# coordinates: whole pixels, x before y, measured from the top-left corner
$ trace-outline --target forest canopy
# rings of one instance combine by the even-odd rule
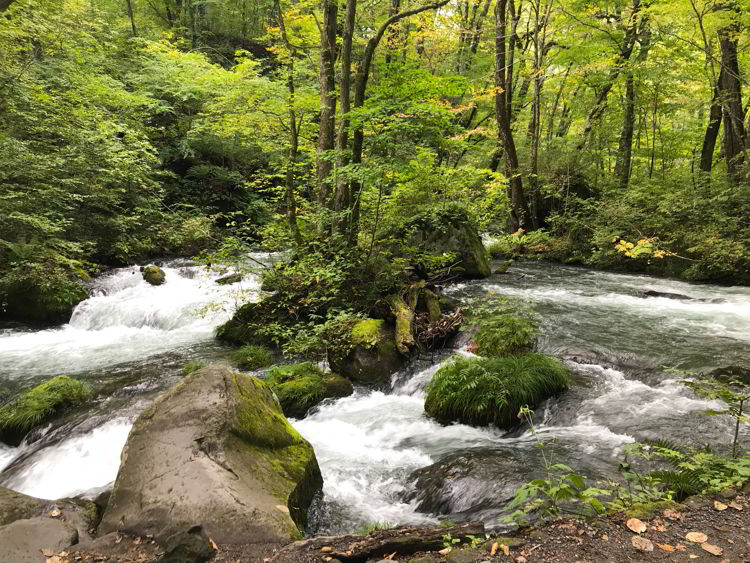
[[[85,280],[107,267],[134,264],[157,257],[190,256],[232,245],[274,249],[311,247],[371,264],[393,254],[393,234],[418,215],[458,206],[482,232],[495,236],[492,253],[547,258],[575,263],[734,283],[750,283],[750,212],[749,129],[750,0],[393,0],[389,2],[252,0],[0,0],[0,305],[3,316],[44,321],[62,319],[85,294]]]

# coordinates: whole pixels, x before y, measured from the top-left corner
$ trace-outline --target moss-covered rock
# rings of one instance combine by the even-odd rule
[[[438,207],[429,209],[418,214],[408,220],[396,235],[406,237],[407,244],[433,256],[441,256],[448,253],[455,254],[459,261],[459,267],[467,278],[486,278],[492,273],[487,253],[484,247],[476,225],[471,219],[465,207],[456,203],[449,203]]]
[[[264,346],[256,345],[246,345],[236,350],[232,356],[235,362],[240,369],[249,370],[254,370],[269,366],[273,363],[273,352]]]
[[[83,402],[90,394],[88,386],[82,382],[66,376],[59,376],[31,389],[15,401],[0,408],[0,440],[12,445],[18,445],[30,430],[47,422],[62,410],[66,408]]]
[[[219,544],[286,543],[300,537],[307,524],[307,511],[314,496],[322,488],[322,479],[312,446],[288,423],[268,385],[259,379],[219,366],[210,366],[189,375],[163,395],[136,420],[122,454],[122,463],[99,530],[100,535],[120,531],[143,536],[151,533],[162,544],[175,533],[200,525],[207,534]]]
[[[188,375],[206,366],[203,363],[198,361],[189,361],[184,364],[183,369],[183,374]]]
[[[216,283],[220,285],[230,285],[242,281],[243,277],[242,273],[231,273],[216,279]]]
[[[142,273],[143,279],[148,283],[155,286],[162,285],[166,280],[166,276],[163,270],[159,266],[153,265],[149,265],[143,268]]]
[[[0,285],[0,319],[8,319],[17,321],[39,323],[64,323],[69,321],[72,313],[77,304],[87,298],[88,290],[81,279],[75,279],[69,276],[50,276],[42,281],[38,276],[23,276],[11,282]]]
[[[342,374],[353,381],[365,384],[382,385],[389,384],[390,376],[404,365],[406,358],[397,350],[394,331],[381,319],[366,319],[355,323],[351,333],[351,341],[348,353],[344,354],[340,352],[329,353],[328,361],[334,372]]]
[[[272,390],[276,393],[285,416],[296,418],[303,418],[309,410],[327,398],[344,397],[353,394],[353,387],[350,381],[334,373],[323,373],[319,367],[309,362],[278,366],[272,369],[267,380]]]
[[[500,358],[463,358],[443,367],[436,373],[428,387],[425,408],[426,413],[443,423],[458,422],[479,426],[493,424],[506,430],[518,425],[518,412],[522,406],[527,405],[533,408],[546,399],[567,389],[569,381],[569,372],[563,364],[554,358],[538,354],[525,354]]]
[[[494,314],[484,318],[479,322],[476,332],[473,337],[472,351],[479,355],[489,357],[500,357],[532,351],[536,345],[538,333],[536,323],[530,318],[512,313],[504,313],[500,314]]]

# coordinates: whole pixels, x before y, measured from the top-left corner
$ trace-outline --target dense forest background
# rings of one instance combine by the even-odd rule
[[[330,273],[340,262],[365,270],[389,263],[400,226],[416,217],[437,223],[466,212],[482,231],[496,235],[493,252],[734,283],[750,283],[750,189],[747,82],[750,65],[750,0],[392,0],[385,2],[320,0],[0,0],[0,309],[7,318],[58,321],[86,294],[85,281],[106,267],[215,250],[229,256],[243,246],[304,247],[321,259],[309,275],[335,283],[351,282]]]

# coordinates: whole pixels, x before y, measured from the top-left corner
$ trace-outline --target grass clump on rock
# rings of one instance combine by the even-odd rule
[[[238,349],[234,352],[232,357],[240,369],[251,370],[257,369],[270,366],[273,362],[273,353],[266,347],[258,345],[247,345]]]
[[[535,348],[538,332],[535,322],[530,318],[511,313],[502,313],[493,315],[483,319],[473,340],[473,351],[479,355],[489,357],[502,357],[531,351]]]
[[[183,375],[188,375],[205,367],[204,363],[197,361],[189,361],[184,364],[183,369]]]
[[[278,398],[284,413],[287,417],[303,418],[311,408],[327,398],[342,397],[351,395],[353,391],[352,384],[346,379],[334,373],[325,373],[317,366],[309,362],[278,366],[272,369],[268,377],[267,382]]]
[[[523,354],[501,358],[463,358],[443,367],[435,375],[429,386],[425,406],[426,413],[443,423],[457,422],[481,426],[493,424],[504,429],[512,429],[518,422],[517,414],[522,406],[527,405],[533,408],[546,399],[567,389],[569,381],[569,372],[561,362],[551,357],[539,354]]]
[[[12,445],[17,445],[29,431],[45,422],[62,409],[83,402],[90,394],[89,387],[84,383],[66,376],[59,376],[33,388],[27,392],[17,400],[0,408],[0,439]]]

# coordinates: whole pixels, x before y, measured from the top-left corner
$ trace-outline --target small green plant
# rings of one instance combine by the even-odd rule
[[[251,370],[267,367],[273,363],[273,353],[266,347],[258,345],[247,345],[240,348],[233,353],[233,358],[240,369]]]
[[[472,307],[468,316],[468,321],[478,328],[473,340],[470,351],[482,356],[493,357],[500,357],[532,351],[536,344],[536,340],[539,334],[537,320],[534,314],[527,305],[519,301],[500,296],[489,294],[481,305]]]
[[[461,539],[451,536],[453,535],[449,533],[442,535],[443,543],[444,548],[449,549],[453,549],[454,546],[461,543]]]
[[[723,410],[708,410],[703,412],[712,416],[730,416],[735,420],[732,444],[732,456],[736,458],[738,454],[738,444],[740,427],[741,423],[750,420],[745,413],[744,406],[750,399],[750,387],[739,379],[731,378],[722,380],[706,377],[682,380],[681,383],[691,388],[699,395],[708,399],[721,401],[728,406]]]
[[[309,362],[294,364],[275,366],[268,375],[267,382],[276,394],[286,416],[297,418],[303,418],[309,410],[324,399],[330,397],[343,397],[351,394],[353,390],[351,383],[343,377],[333,373],[325,373],[316,365]]]
[[[395,526],[391,523],[386,521],[378,521],[369,523],[356,529],[354,533],[357,535],[367,535],[373,531],[382,530],[387,530],[392,528]]]
[[[183,367],[183,374],[188,375],[205,367],[204,363],[197,361],[187,361]]]
[[[519,523],[526,521],[530,512],[535,512],[543,518],[557,517],[563,510],[576,514],[604,513],[606,509],[600,498],[609,495],[612,491],[587,486],[585,477],[577,473],[566,464],[553,464],[545,451],[547,443],[539,439],[533,420],[533,413],[527,405],[518,411],[518,417],[528,423],[542,454],[546,478],[532,480],[518,488],[513,499],[508,506],[509,509],[516,509],[507,520]]]

